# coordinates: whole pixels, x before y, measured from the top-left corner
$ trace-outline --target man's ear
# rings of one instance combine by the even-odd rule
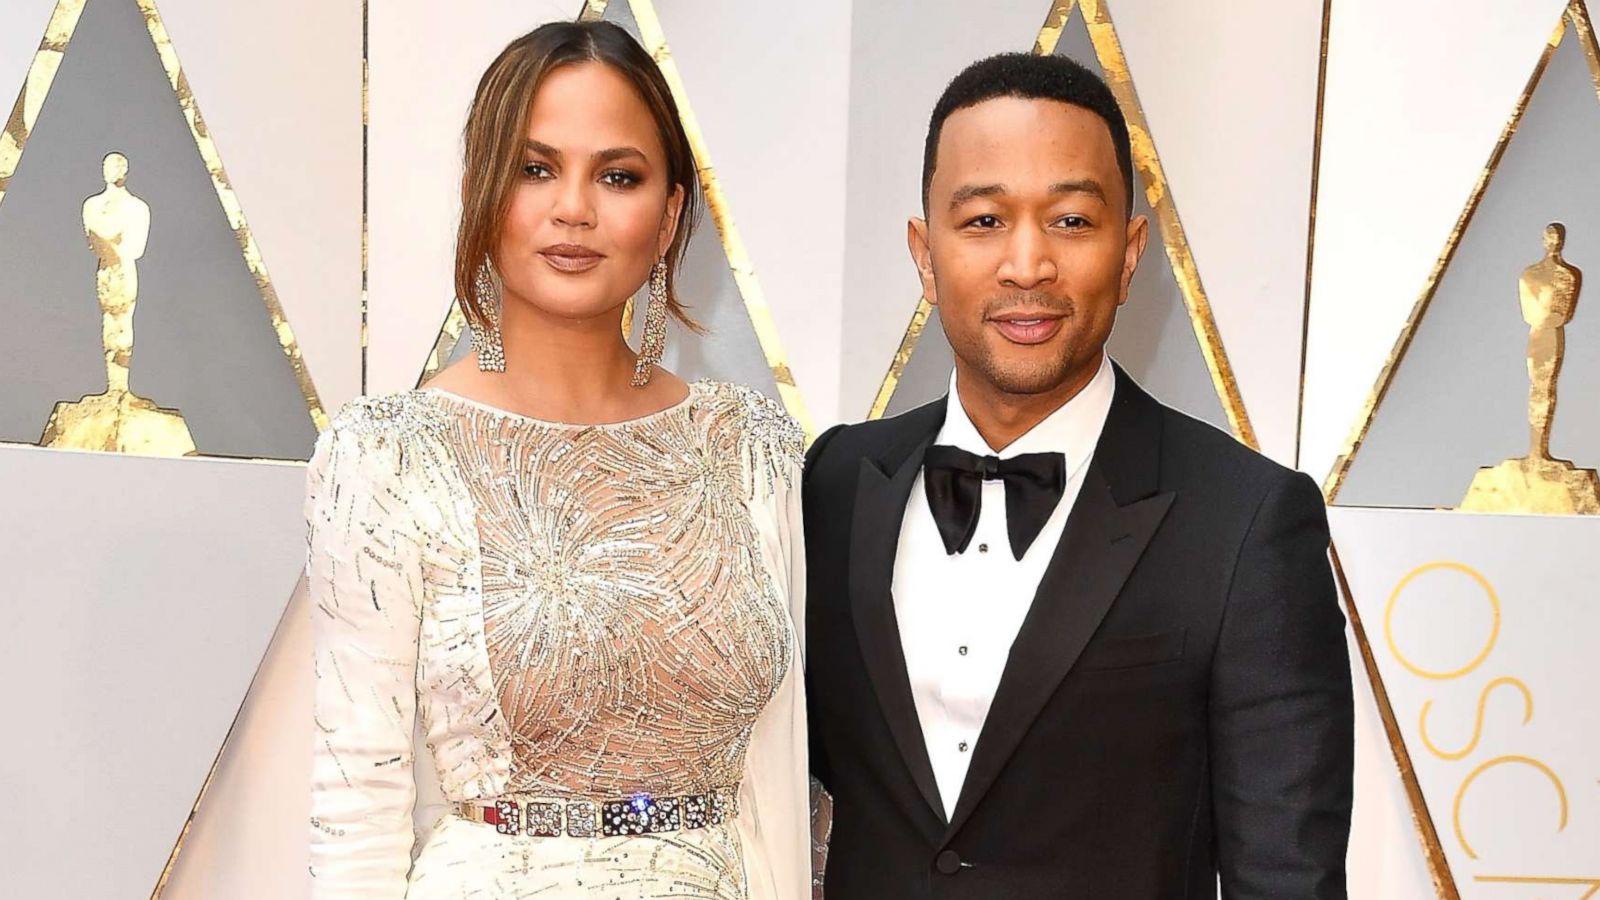
[[[685,193],[682,185],[675,185],[672,192],[669,196],[658,237],[658,258],[663,257],[671,245],[676,234],[684,205]]]
[[[937,306],[938,300],[931,258],[931,253],[928,238],[928,225],[925,219],[913,217],[908,220],[907,240],[910,253],[922,285],[922,297],[931,304]]]
[[[1131,282],[1148,241],[1149,234],[1148,219],[1145,215],[1139,215],[1128,220],[1123,267],[1120,280],[1118,306],[1124,304],[1129,297]]]

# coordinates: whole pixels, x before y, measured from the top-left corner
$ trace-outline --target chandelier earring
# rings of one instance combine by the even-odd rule
[[[478,321],[471,322],[471,341],[481,372],[505,372],[505,359],[500,325],[501,313],[501,296],[487,259],[479,268],[474,280],[474,297],[479,314]]]
[[[649,297],[644,322],[644,329],[632,384],[636,387],[644,387],[649,383],[655,367],[659,365],[663,354],[668,321],[667,266],[663,258],[657,262],[652,269],[649,284]]]

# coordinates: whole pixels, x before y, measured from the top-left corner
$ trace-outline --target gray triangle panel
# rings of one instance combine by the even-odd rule
[[[1522,318],[1517,284],[1524,269],[1544,257],[1543,232],[1547,223],[1562,222],[1567,230],[1564,258],[1585,273],[1573,319],[1565,329],[1566,362],[1559,376],[1551,453],[1591,469],[1600,466],[1600,276],[1600,182],[1593,177],[1594,159],[1600,148],[1600,103],[1578,36],[1571,28],[1553,55],[1469,223],[1379,407],[1337,498],[1341,504],[1427,508],[1457,507],[1479,469],[1528,452],[1528,326]]]
[[[240,248],[136,3],[131,0],[96,0],[86,5],[0,207],[0,374],[7,386],[0,394],[0,442],[37,442],[55,403],[106,389],[94,258],[80,216],[84,200],[104,189],[101,159],[112,150],[129,159],[128,189],[151,207],[147,252],[139,261],[130,385],[135,393],[182,412],[201,454],[304,460],[317,434],[307,403]],[[219,147],[225,158],[229,136],[220,136]]]

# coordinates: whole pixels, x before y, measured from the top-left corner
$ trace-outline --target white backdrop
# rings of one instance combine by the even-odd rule
[[[1554,0],[1332,0],[1299,464],[1320,481],[1339,449],[1564,4]],[[852,79],[853,62],[865,52],[916,61],[941,28],[911,16],[879,33],[855,32],[869,1],[827,0],[802,5],[716,0],[657,0],[662,22],[816,426],[863,416],[899,339],[917,289],[901,243],[904,217],[915,211],[918,153],[905,157],[899,190],[850,226],[892,229],[881,260],[860,269],[895,302],[847,305],[849,134],[853,91],[913,91],[905,85]],[[1317,0],[1110,1],[1111,10],[1246,402],[1267,453],[1295,461],[1319,45],[1324,9]],[[234,4],[162,0],[158,3],[329,411],[360,391],[361,5],[353,0]],[[370,9],[370,285],[368,391],[410,387],[447,308],[461,119],[478,73],[501,44],[543,20],[575,16],[572,0],[490,0],[448,5],[386,0]],[[209,801],[250,815],[223,817],[200,811],[165,897],[288,897],[303,890],[303,747],[310,747],[302,615],[281,626],[214,781]],[[59,568],[110,565],[130,584],[202,587],[234,573],[281,569],[285,577],[242,586],[255,603],[281,608],[299,562],[297,501],[205,505],[189,520],[188,542],[130,527],[115,559],[85,552],[82,523],[103,507],[94,497],[36,507],[36,520],[0,525],[36,532],[54,557],[1,560],[18,595],[49,597]],[[1358,672],[1358,813],[1351,854],[1352,896],[1409,899],[1434,895],[1370,694]],[[53,0],[0,0],[0,93],[21,84]],[[1014,36],[987,35],[987,45],[1028,50],[1049,0],[1004,0],[986,5],[991,21],[1017,23]],[[29,465],[27,450],[0,447],[0,470],[28,473],[27,491],[71,498],[72,467]],[[195,546],[222,521],[273,539],[208,549],[206,583],[194,577]],[[247,497],[239,468],[179,462],[218,495]],[[931,98],[939,86],[918,81],[913,93]],[[182,821],[143,824],[177,833]],[[0,530],[0,555],[18,544]],[[196,503],[173,486],[173,503]]]
[[[56,685],[49,691],[21,691],[42,699],[108,673],[129,688],[125,696],[85,697],[7,733],[0,790],[16,804],[0,833],[19,827],[42,837],[27,845],[8,840],[0,851],[0,896],[144,897],[153,890],[259,665],[258,687],[298,679],[307,688],[256,693],[241,716],[296,747],[284,756],[251,741],[234,742],[218,770],[246,775],[243,793],[224,792],[208,818],[253,826],[197,836],[166,897],[296,897],[303,874],[306,766],[300,749],[309,746],[309,649],[285,655],[266,649],[296,582],[304,551],[300,501],[303,466],[248,461],[152,460],[0,446],[0,567],[17,575],[0,593],[9,633],[24,637],[5,660],[6,681]],[[300,0],[262,5],[162,0],[157,5],[326,406],[332,410],[360,392],[361,4]],[[8,116],[56,0],[0,0],[0,106]],[[125,812],[126,834],[102,821],[103,844],[85,850],[83,818],[107,796],[141,797],[141,784],[163,792],[139,819]],[[28,609],[73,622],[73,628],[16,630]],[[146,633],[124,627],[116,611],[142,609],[152,626]],[[193,745],[152,764],[147,753],[182,736]],[[100,641],[132,651],[133,660],[88,654]],[[81,738],[101,727],[114,731],[86,748]],[[50,808],[71,816],[70,826],[38,812]],[[17,375],[0,369],[0,386]]]

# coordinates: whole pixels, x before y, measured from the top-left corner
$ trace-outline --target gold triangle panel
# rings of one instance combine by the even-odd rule
[[[1600,149],[1600,53],[1584,0],[1570,0],[1510,114],[1324,485],[1325,495],[1343,505],[1552,514],[1600,514],[1600,407],[1584,400],[1600,388],[1600,303],[1586,297],[1595,289],[1583,276],[1600,268],[1600,191],[1591,175],[1594,153]]]
[[[155,2],[151,0],[59,0],[0,137],[0,323],[0,361],[11,389],[0,403],[0,443],[171,456],[199,455],[270,459],[305,459],[327,419],[258,247]]]

